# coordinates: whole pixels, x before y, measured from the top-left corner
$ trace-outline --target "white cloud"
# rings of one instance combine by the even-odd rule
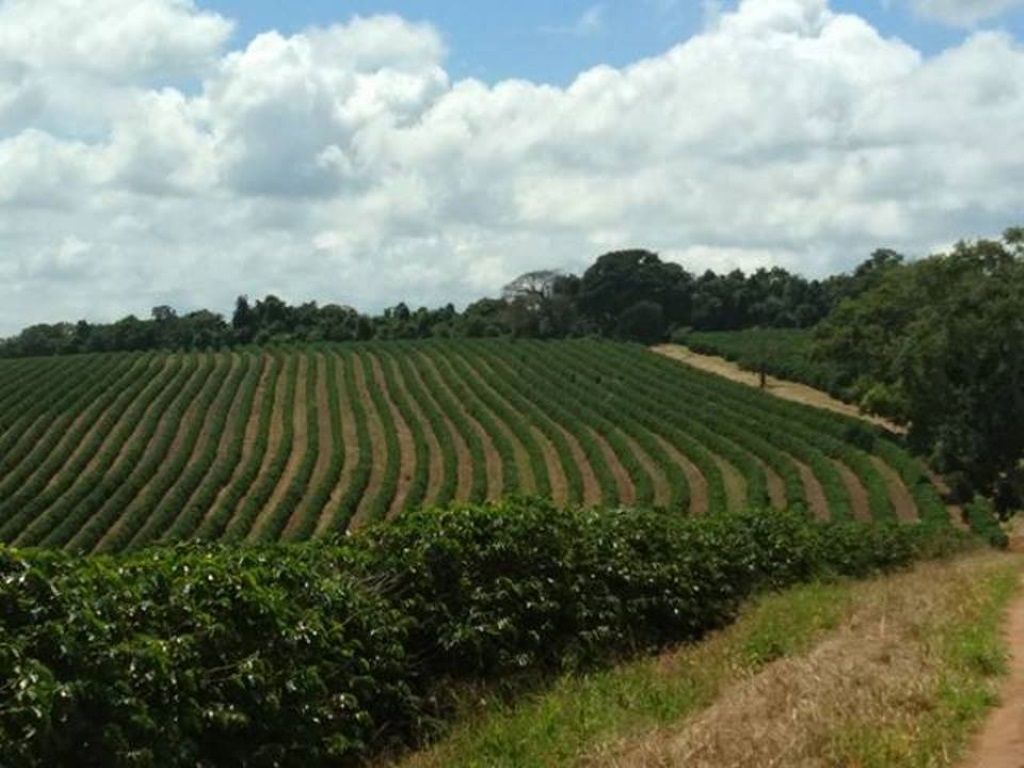
[[[120,82],[151,78],[161,79],[191,74],[211,62],[231,32],[232,24],[218,15],[197,10],[192,0],[5,0],[0,6],[0,49],[4,56],[31,69],[54,75],[89,74]]]
[[[270,30],[236,52],[225,49],[229,23],[182,0],[146,0],[136,35],[81,77],[74,63],[76,51],[119,47],[121,35],[101,26],[130,0],[101,0],[63,31],[68,48],[0,29],[0,187],[0,333],[31,322],[76,317],[111,318],[162,303],[227,310],[238,292],[347,303],[370,309],[404,299],[413,303],[461,302],[492,292],[520,271],[547,266],[580,269],[601,251],[629,245],[650,246],[694,269],[778,264],[816,274],[849,267],[881,244],[917,253],[960,236],[992,234],[1021,219],[1024,169],[1024,48],[1006,34],[982,33],[931,59],[898,40],[884,38],[862,18],[834,13],[823,0],[747,0],[702,33],[660,55],[625,68],[597,67],[564,89],[522,81],[449,81],[438,31],[389,15],[286,36]],[[70,16],[87,6],[67,0],[0,1],[0,17],[44,32],[56,6]],[[163,72],[191,73],[200,84],[187,90],[160,77]]]
[[[1024,7],[1024,0],[911,0],[913,8],[922,16],[955,26],[971,26],[981,21],[999,16],[1014,9]]]

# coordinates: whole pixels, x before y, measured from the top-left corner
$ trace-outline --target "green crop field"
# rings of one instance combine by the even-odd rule
[[[709,514],[750,505],[768,508],[801,505],[817,518],[948,520],[948,513],[920,464],[889,437],[849,419],[778,400],[653,354],[641,347],[596,341],[466,341],[329,345],[229,352],[112,354],[0,361],[0,541],[19,546],[39,546],[79,552],[113,552],[190,539],[254,542],[302,540],[335,534],[418,507],[523,494],[549,497],[559,504],[651,506],[680,514]]]

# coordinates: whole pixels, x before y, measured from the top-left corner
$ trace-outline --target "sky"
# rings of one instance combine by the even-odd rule
[[[145,316],[158,304],[229,312],[237,294],[342,303],[373,311],[403,300],[412,305],[466,304],[532,268],[582,269],[603,251],[646,246],[694,271],[779,265],[815,277],[846,270],[883,245],[919,257],[965,237],[995,236],[1024,219],[1024,0],[629,0],[493,3],[357,0],[0,0],[0,336],[36,322]]]

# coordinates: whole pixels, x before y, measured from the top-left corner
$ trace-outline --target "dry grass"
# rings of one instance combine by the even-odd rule
[[[933,766],[952,765],[994,700],[995,675],[1002,667],[1004,646],[999,629],[1007,602],[1017,585],[1022,558],[985,551],[953,561],[920,565],[912,571],[864,582],[806,585],[754,600],[734,624],[696,644],[597,673],[563,678],[550,688],[511,702],[468,707],[463,720],[436,746],[400,761],[407,768],[463,766],[526,768],[561,766]]]
[[[992,698],[992,675],[1002,667],[1002,652],[996,631],[981,631],[995,622],[1016,581],[1017,561],[988,553],[952,563],[928,564],[902,575],[856,586],[855,608],[833,635],[803,656],[781,659],[726,690],[711,706],[677,727],[660,729],[633,740],[607,746],[587,758],[585,764],[626,768],[685,765],[689,768],[722,768],[729,766],[870,766],[950,765]]]

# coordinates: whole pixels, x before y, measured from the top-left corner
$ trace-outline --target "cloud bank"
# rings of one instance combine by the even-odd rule
[[[1006,34],[977,31],[956,47],[929,59],[899,40],[885,38],[860,17],[832,12],[825,0],[746,0],[698,34],[662,54],[625,68],[597,67],[564,88],[513,80],[491,84],[449,77],[439,31],[392,16],[364,18],[287,37],[269,30],[240,50],[228,50],[232,22],[182,0],[0,0],[0,324],[2,334],[32,322],[70,318],[108,319],[163,303],[228,310],[236,293],[343,302],[371,310],[399,301],[435,304],[493,294],[515,274],[541,267],[579,268],[604,250],[633,245],[651,247],[691,268],[780,265],[817,275],[849,267],[881,244],[919,254],[962,235],[995,234],[1024,215],[1024,46]]]

